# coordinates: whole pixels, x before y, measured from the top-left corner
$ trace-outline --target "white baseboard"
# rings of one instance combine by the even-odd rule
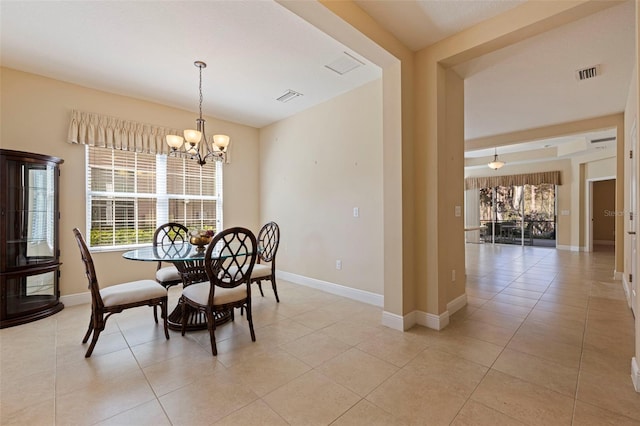
[[[636,357],[633,357],[631,361],[631,376],[634,387],[636,391],[636,392],[640,392],[640,369]]]
[[[464,307],[467,303],[467,298],[466,293],[464,293],[448,303],[447,306],[447,310],[450,316],[451,315],[452,315],[459,310]]]
[[[577,246],[567,245],[556,245],[556,249],[560,250],[573,251],[577,252],[582,251],[585,249]]]
[[[383,311],[382,318],[382,325],[386,326],[399,331],[403,331],[407,330],[412,327],[415,323],[412,313],[406,316],[402,316],[385,311]]]
[[[440,330],[447,326],[449,323],[449,313],[450,312],[446,311],[439,315],[437,315],[420,311],[415,311],[416,324],[424,326],[431,329]]]
[[[83,292],[85,293],[80,293],[62,296],[60,297],[60,301],[66,306],[72,306],[84,304],[91,304],[91,296],[90,292]]]
[[[299,275],[284,271],[276,270],[276,277],[293,283],[302,285],[355,300],[365,303],[380,307],[384,307],[384,296],[382,295],[362,290],[352,288],[333,283],[320,280]]]

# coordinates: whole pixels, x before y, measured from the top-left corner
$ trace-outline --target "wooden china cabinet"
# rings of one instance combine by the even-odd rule
[[[44,155],[0,149],[0,329],[40,319],[51,315],[63,309],[63,305],[59,300],[59,232],[58,228],[59,216],[59,167],[63,163],[62,159]]]

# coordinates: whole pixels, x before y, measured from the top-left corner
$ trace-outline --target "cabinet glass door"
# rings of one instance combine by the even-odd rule
[[[43,164],[32,164],[15,161],[8,161],[9,175],[9,205],[14,207],[8,211],[6,235],[7,235],[7,267],[17,267],[32,264],[51,262],[56,258],[55,231],[56,218],[55,189],[55,167]]]

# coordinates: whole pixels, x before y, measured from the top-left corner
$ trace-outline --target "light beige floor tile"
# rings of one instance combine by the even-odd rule
[[[508,349],[505,349],[493,365],[492,368],[506,374],[516,377],[520,379],[549,389],[566,395],[573,398],[575,395],[578,376],[578,367],[571,368],[540,358],[524,353]]]
[[[586,308],[588,304],[589,298],[585,295],[568,295],[556,294],[548,292],[544,292],[546,293],[538,300],[547,302],[554,303],[571,306]]]
[[[383,331],[370,339],[361,342],[357,347],[361,350],[399,367],[404,366],[419,353],[426,348],[428,344],[425,340],[411,338],[403,333],[393,331]]]
[[[480,308],[469,317],[468,320],[473,321],[477,321],[508,329],[515,332],[521,325],[524,319],[518,317]]]
[[[498,302],[494,300],[492,300],[483,305],[482,309],[497,312],[503,314],[517,317],[523,319],[527,317],[531,311],[531,307],[520,306],[507,303]]]
[[[481,340],[503,347],[507,344],[514,334],[515,330],[476,321],[470,319],[457,326],[454,331],[455,333]]]
[[[338,320],[335,316],[331,316],[326,312],[318,309],[306,312],[290,317],[290,319],[299,323],[306,327],[314,330],[318,330],[326,327],[337,322]]]
[[[404,368],[400,371],[413,375],[418,380],[422,380],[429,383],[429,386],[446,390],[461,396],[468,397],[484,376],[488,370],[488,368],[471,361],[462,358],[433,348],[429,348],[421,353],[415,358]]]
[[[142,404],[153,400],[156,397],[141,371],[123,376],[104,380],[66,394],[56,398],[56,424],[91,424],[104,420]]]
[[[320,332],[343,342],[344,343],[354,346],[364,341],[376,337],[380,332],[380,328],[376,326],[353,323],[346,321],[341,321],[323,329]]]
[[[556,342],[577,346],[582,346],[584,335],[584,328],[568,328],[552,323],[547,323],[528,318],[522,325],[516,333],[524,337],[531,335],[540,338],[549,339]]]
[[[552,302],[541,300],[535,306],[536,310],[542,310],[554,312],[573,314],[579,318],[585,317],[587,312],[587,306],[581,307],[573,306],[560,303]]]
[[[327,377],[362,397],[364,397],[389,377],[398,371],[398,367],[373,356],[356,348],[353,348],[320,365],[316,370]]]
[[[351,348],[352,346],[324,334],[316,332],[302,337],[298,339],[280,346],[280,348],[293,355],[305,363],[313,367],[316,367],[326,361],[333,358]]]
[[[276,413],[262,400],[258,400],[244,407],[243,407],[214,423],[216,426],[287,426],[288,424],[285,420]]]
[[[587,349],[583,349],[582,357],[580,367],[581,371],[590,373],[617,376],[622,379],[625,380],[629,378],[630,370],[630,357],[626,355],[621,355],[609,354],[597,351]]]
[[[109,353],[102,355],[93,355],[89,358],[84,358],[80,361],[66,364],[58,366],[56,377],[56,394],[61,395],[111,379],[126,375],[138,373],[140,371],[137,363],[130,350],[124,349],[119,351]]]
[[[585,314],[576,315],[575,313],[559,312],[555,312],[534,308],[529,315],[527,319],[548,323],[555,324],[562,327],[581,330],[585,328],[586,316]]]
[[[426,379],[425,375],[417,375],[405,367],[386,381],[365,398],[369,401],[403,422],[408,424],[423,425],[449,425],[465,402],[467,397],[452,391]],[[446,374],[440,371],[440,375]]]
[[[594,333],[587,328],[584,339],[584,349],[596,351],[606,354],[616,356],[625,356],[630,359],[635,354],[635,341],[620,334],[614,330],[611,330],[607,333]]]
[[[258,399],[257,395],[236,380],[223,369],[217,369],[212,376],[207,376],[186,386],[160,397],[159,400],[173,425],[208,425],[215,422]]]
[[[445,336],[433,342],[432,347],[442,351],[447,352],[488,367],[492,365],[503,349],[503,346],[496,345],[482,340],[460,335]]]
[[[265,352],[254,358],[237,363],[227,369],[229,373],[240,380],[244,385],[252,390],[257,395],[261,397],[272,391],[310,370],[311,367],[281,349],[275,348],[273,350]]]
[[[263,399],[270,407],[290,424],[328,424],[335,420],[357,403],[361,399],[356,394],[330,380],[323,375],[315,371],[308,372],[267,395]]]
[[[531,308],[538,303],[537,299],[524,297],[519,296],[506,293],[503,291],[494,297],[492,301],[518,306],[522,306],[527,308]]]
[[[30,375],[16,377],[2,376],[0,379],[0,412],[5,416],[10,414],[32,406],[34,402],[48,400],[54,395],[55,389],[55,373],[38,373]]]
[[[100,426],[115,426],[132,425],[141,426],[145,425],[154,426],[158,425],[159,426],[165,425],[170,426],[171,424],[159,403],[156,399],[151,401],[130,409],[96,424]]]
[[[553,341],[532,333],[516,333],[507,346],[507,348],[526,353],[563,365],[570,368],[578,368],[581,355],[581,347]]]
[[[178,332],[170,332],[171,340],[159,339],[132,347],[131,349],[139,366],[144,368],[155,363],[162,362],[174,357],[182,357],[187,356],[193,352],[204,351],[204,349],[192,339],[182,337]]]
[[[472,395],[471,399],[527,424],[550,425],[571,425],[574,399],[561,394],[497,371],[492,369],[483,380]]]
[[[581,371],[579,376],[577,398],[579,400],[613,412],[617,414],[632,418],[637,421],[640,421],[640,393],[635,392],[632,384],[630,378],[623,379],[617,375],[611,375],[597,374]]]
[[[542,296],[544,291],[536,291],[515,287],[511,285],[504,289],[501,294],[509,295],[536,300],[539,300]]]
[[[406,426],[407,424],[399,419],[398,419],[366,400],[362,400],[331,424],[333,426],[358,426],[362,425],[373,426]]]
[[[465,404],[451,424],[453,426],[524,426],[525,424],[502,413],[472,400],[468,400]]]
[[[216,369],[225,369],[213,356],[202,351],[198,351],[183,357],[175,357],[144,367],[143,371],[150,385],[157,396],[161,396],[197,381],[205,377],[213,375]]]
[[[583,426],[636,426],[640,425],[640,421],[625,417],[581,401],[576,401],[573,424]]]
[[[0,409],[0,423],[4,426],[41,426],[55,425],[55,402],[54,398],[43,400],[41,400],[17,411],[9,412]]]

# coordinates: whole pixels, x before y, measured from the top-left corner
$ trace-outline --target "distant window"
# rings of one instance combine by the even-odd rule
[[[216,161],[200,167],[197,161],[185,158],[148,154],[87,146],[86,155],[87,220],[90,247],[101,249],[119,249],[151,243],[154,231],[160,225],[167,222],[176,222],[186,225],[190,229],[212,229],[216,231],[222,229],[222,164]]]

